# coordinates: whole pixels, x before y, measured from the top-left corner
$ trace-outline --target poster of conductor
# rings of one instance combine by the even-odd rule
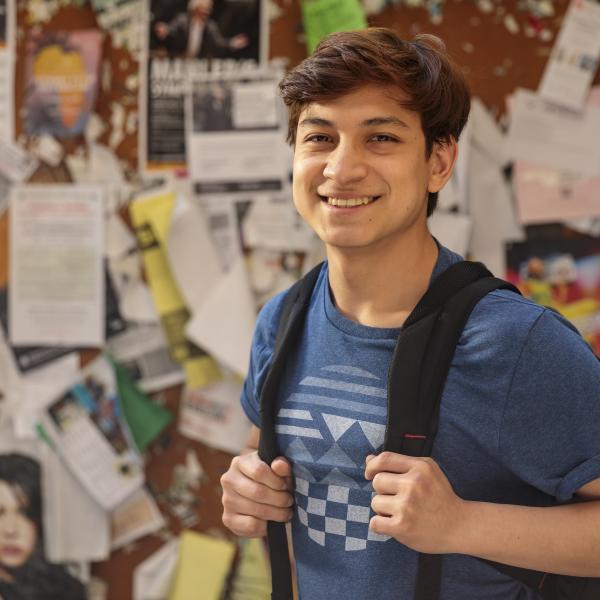
[[[268,27],[266,11],[266,0],[150,0],[148,20],[146,80],[141,87],[140,105],[141,109],[140,156],[142,170],[149,171],[186,168],[186,154],[184,104],[188,83],[196,75],[211,72],[235,72],[255,69],[257,65],[265,62],[267,57]]]
[[[47,32],[42,31],[30,34],[26,44],[24,106],[25,104],[25,130],[28,135],[40,135],[47,134],[60,138],[68,138],[81,134],[85,128],[96,101],[103,34],[97,30],[75,30],[71,31]]]
[[[508,244],[506,254],[507,262],[507,279],[519,287],[523,294],[541,304],[556,309],[574,324],[593,349],[596,355],[600,356],[600,239],[587,236],[570,237],[566,235],[554,237]]]

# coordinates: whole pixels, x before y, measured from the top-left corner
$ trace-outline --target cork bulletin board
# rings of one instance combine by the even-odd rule
[[[536,90],[568,3],[564,0],[553,1],[554,14],[543,18],[522,10],[520,0],[478,2],[471,0],[446,0],[436,12],[420,7],[410,7],[403,3],[388,6],[367,18],[370,25],[391,27],[406,38],[425,32],[440,36],[445,42],[450,53],[463,69],[475,95],[479,97],[500,121],[505,113],[505,98],[518,87]],[[194,509],[198,515],[191,529],[232,538],[220,521],[221,510],[219,478],[228,467],[232,456],[184,437],[177,433],[176,418],[167,431],[147,452],[146,473],[148,486],[157,499],[171,533],[177,535],[185,525],[172,509],[174,500],[167,492],[174,482],[174,467],[184,463],[187,449],[194,448],[205,472]],[[115,45],[109,34],[103,36],[100,83],[95,110],[105,127],[98,140],[114,150],[128,179],[138,178],[140,54]],[[26,83],[26,44],[41,33],[100,28],[93,8],[85,2],[60,2],[44,22],[31,21],[28,2],[22,1],[18,3],[17,26],[17,55],[15,77],[15,131],[17,140],[28,146],[23,108]],[[92,573],[107,583],[109,600],[126,600],[132,597],[132,576],[134,568],[163,544],[164,535],[149,535],[113,553],[108,561],[94,564]],[[271,0],[270,13],[269,54],[271,58],[284,58],[288,68],[298,64],[306,55],[299,0]],[[42,164],[30,179],[35,182],[70,182],[71,178],[64,161],[56,166]],[[7,282],[7,214],[0,218],[0,287]],[[155,394],[156,399],[176,415],[181,388],[177,386]],[[86,146],[81,135],[60,142],[67,155],[79,152]],[[82,353],[82,362],[88,361],[95,353]]]

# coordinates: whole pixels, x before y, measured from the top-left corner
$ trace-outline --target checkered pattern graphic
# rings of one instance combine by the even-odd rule
[[[308,537],[322,546],[343,542],[345,551],[353,551],[366,550],[368,542],[383,542],[389,540],[389,536],[380,535],[373,532],[369,529],[369,522],[372,515],[370,504],[374,492],[369,490],[355,489],[340,486],[321,483],[315,483],[296,477],[296,504],[299,522],[308,529]]]

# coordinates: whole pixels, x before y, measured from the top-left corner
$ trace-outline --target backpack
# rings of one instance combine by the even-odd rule
[[[446,379],[457,343],[469,316],[478,301],[492,290],[507,289],[519,294],[518,289],[508,282],[494,277],[481,263],[462,261],[451,266],[437,277],[406,320],[397,341],[388,375],[388,411],[383,450],[415,456],[430,456],[438,425],[440,402]],[[278,391],[285,364],[300,335],[314,286],[321,269],[321,263],[292,286],[284,299],[277,332],[273,357],[260,397],[261,432],[258,452],[261,459],[269,465],[280,453],[276,443],[275,425]],[[600,579],[555,575],[511,566],[480,559],[538,592],[544,600],[598,600],[600,596]],[[292,578],[285,524],[268,521],[267,532],[272,573],[272,600],[292,600]],[[443,556],[419,553],[414,600],[439,600]],[[392,398],[401,398],[403,403],[391,402]]]

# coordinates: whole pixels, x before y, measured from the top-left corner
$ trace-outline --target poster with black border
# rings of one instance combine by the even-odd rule
[[[265,0],[149,0],[147,19],[148,27],[142,71],[144,80],[140,88],[140,119],[141,125],[139,139],[140,171],[147,172],[182,170],[186,168],[187,160],[185,130],[184,101],[190,80],[197,74],[212,72],[235,72],[255,69],[258,64],[266,64],[268,53],[268,21]]]

